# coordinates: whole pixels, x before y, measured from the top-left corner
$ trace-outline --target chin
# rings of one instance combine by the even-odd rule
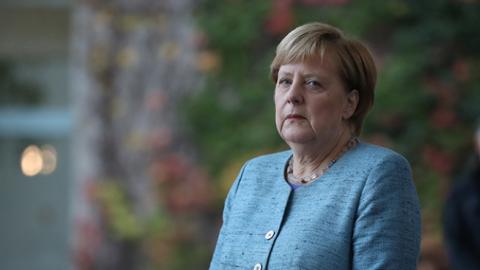
[[[282,134],[282,138],[287,144],[292,143],[301,144],[310,142],[316,138],[310,134]]]

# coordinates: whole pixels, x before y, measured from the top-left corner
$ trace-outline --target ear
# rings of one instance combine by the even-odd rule
[[[355,89],[354,89],[348,93],[347,96],[347,102],[346,102],[342,117],[343,117],[344,120],[347,120],[352,117],[355,112],[359,102],[359,92]]]

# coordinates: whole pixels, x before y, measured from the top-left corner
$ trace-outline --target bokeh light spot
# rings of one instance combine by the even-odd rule
[[[21,157],[20,164],[21,170],[24,175],[29,176],[34,176],[40,174],[50,174],[54,172],[57,166],[57,153],[54,147],[50,145],[46,145],[41,148],[35,145],[28,145],[24,150]]]
[[[41,151],[36,145],[31,145],[27,147],[26,147],[22,154],[21,161],[21,169],[23,174],[27,176],[34,176],[38,174],[42,170],[43,164],[42,152]]]
[[[43,174],[50,174],[55,171],[57,164],[57,153],[54,147],[50,145],[46,145],[41,148],[42,152],[43,166],[41,172]]]

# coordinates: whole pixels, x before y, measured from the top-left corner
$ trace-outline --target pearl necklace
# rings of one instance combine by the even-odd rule
[[[295,184],[307,184],[312,182],[316,179],[323,175],[328,169],[332,167],[341,156],[346,152],[355,147],[358,143],[358,138],[356,137],[352,137],[344,146],[340,152],[331,160],[325,168],[321,169],[318,173],[316,172],[309,176],[302,177],[298,177],[293,174],[293,157],[289,159],[289,161],[287,169],[287,179],[290,183]]]

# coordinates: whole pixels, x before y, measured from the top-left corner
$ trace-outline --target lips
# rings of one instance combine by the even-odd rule
[[[292,119],[301,120],[306,119],[305,117],[299,114],[291,114],[287,115],[285,119],[287,120],[290,119],[294,120]]]

